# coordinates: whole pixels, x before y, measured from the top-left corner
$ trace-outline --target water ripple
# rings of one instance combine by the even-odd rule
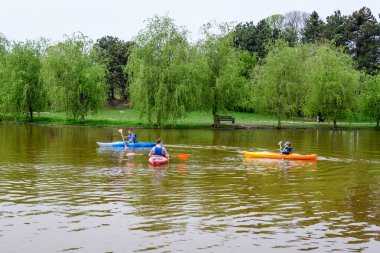
[[[77,134],[70,145],[63,147],[47,144],[37,148],[14,146],[18,154],[25,154],[19,159],[16,154],[3,155],[0,164],[0,246],[7,252],[137,252],[145,251],[176,252],[204,251],[209,252],[293,252],[300,251],[323,252],[374,252],[380,245],[380,183],[379,156],[377,152],[365,153],[369,156],[345,154],[356,150],[335,152],[336,144],[327,141],[317,162],[259,159],[245,159],[241,154],[242,147],[248,147],[247,141],[254,144],[280,139],[279,137],[253,132],[219,132],[203,145],[192,142],[193,138],[166,147],[173,157],[168,166],[157,169],[148,166],[146,154],[148,150],[137,151],[144,155],[126,158],[124,149],[101,149],[94,146],[98,136],[84,138],[82,147],[76,143],[84,133]],[[220,135],[227,140],[236,134],[240,141],[232,142],[230,146],[216,138]],[[189,153],[189,159],[185,161],[173,158],[176,154]],[[256,149],[269,150],[270,147],[258,144]],[[313,151],[314,146],[306,144]],[[307,136],[311,133],[302,133]]]

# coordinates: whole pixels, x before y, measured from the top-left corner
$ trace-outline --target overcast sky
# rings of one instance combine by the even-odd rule
[[[41,37],[49,38],[54,41],[63,40],[63,35],[79,31],[95,40],[106,35],[116,36],[124,40],[131,40],[145,26],[144,21],[157,14],[161,16],[167,14],[174,19],[177,25],[186,27],[191,33],[193,39],[199,37],[199,28],[208,21],[227,22],[233,21],[240,22],[252,21],[256,23],[262,19],[274,14],[283,14],[295,10],[310,13],[314,10],[324,19],[338,9],[345,15],[349,15],[364,6],[369,7],[379,21],[380,0],[259,0],[190,0],[186,1],[176,0],[136,0],[130,1],[124,0],[0,0],[0,31],[10,40],[16,40],[35,39]]]

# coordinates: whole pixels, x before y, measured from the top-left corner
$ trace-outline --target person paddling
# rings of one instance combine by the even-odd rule
[[[133,133],[132,129],[128,129],[128,134],[129,135],[125,136],[127,140],[125,141],[131,143],[135,143],[137,142],[137,138],[136,134]]]
[[[170,156],[167,152],[165,148],[163,146],[163,142],[161,138],[158,138],[156,142],[156,144],[151,150],[149,154],[149,158],[150,157],[154,155],[163,156],[169,158],[167,157],[171,157]]]
[[[293,148],[291,148],[291,142],[287,141],[286,140],[284,147],[281,151],[281,154],[291,154],[293,150]]]

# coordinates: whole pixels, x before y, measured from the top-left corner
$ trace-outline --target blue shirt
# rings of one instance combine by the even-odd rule
[[[291,154],[293,149],[293,148],[285,146],[281,152],[283,154]]]
[[[127,137],[127,141],[134,143],[138,142],[137,141],[136,135],[134,134],[129,134]]]

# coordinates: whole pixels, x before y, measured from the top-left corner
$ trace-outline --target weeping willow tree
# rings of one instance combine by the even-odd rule
[[[320,113],[325,117],[333,120],[334,128],[337,128],[337,119],[349,116],[357,105],[357,90],[360,75],[353,67],[353,63],[351,58],[341,50],[329,45],[311,46],[310,44],[309,49],[310,55],[305,65],[307,67],[304,73],[307,81],[310,83],[307,99],[304,109],[305,114],[311,116]]]
[[[148,20],[146,28],[140,31],[134,42],[126,69],[130,79],[130,95],[133,108],[137,109],[143,117],[145,117],[156,126],[163,126],[169,122],[175,124],[176,120],[185,116],[189,111],[198,107],[201,88],[202,79],[205,75],[201,73],[204,69],[197,50],[189,45],[187,38],[187,31],[175,25],[173,20],[167,16],[161,17],[156,16]]]
[[[299,115],[304,105],[306,96],[307,85],[304,81],[304,65],[307,55],[307,51],[305,47],[301,46],[293,47],[289,47],[286,42],[279,40],[270,48],[269,52],[262,65],[256,67],[253,82],[254,89],[253,96],[253,102],[257,112],[265,113],[275,115],[278,121],[278,128],[282,128],[281,121],[285,118],[294,115]]]
[[[13,118],[22,120],[28,117],[30,121],[33,121],[33,113],[44,108],[46,104],[45,93],[40,75],[41,73],[41,62],[40,43],[35,41],[29,41],[25,42],[20,42],[11,44],[9,52],[4,45],[0,53],[0,109],[2,114]]]
[[[247,106],[248,84],[247,80],[244,76],[245,64],[241,59],[242,54],[237,49],[233,47],[233,35],[232,30],[229,24],[221,24],[217,25],[208,23],[203,28],[204,39],[199,42],[198,46],[205,62],[206,69],[203,74],[205,75],[202,91],[202,110],[211,111],[214,119],[214,126],[217,126],[217,114],[221,111],[228,109],[232,110],[236,108],[241,108]]]
[[[370,117],[375,119],[376,121],[376,128],[380,129],[380,73],[375,76],[373,76],[367,75],[365,78],[364,87],[362,92],[360,96],[361,108],[363,114]]]
[[[56,44],[47,48],[47,54],[43,62],[43,74],[45,86],[47,87],[50,101],[52,108],[56,110],[61,110],[65,111],[68,118],[84,120],[85,116],[90,113],[95,114],[100,107],[105,105],[106,92],[105,75],[105,70],[104,66],[96,62],[96,52],[93,48],[92,41],[82,34],[76,35],[75,34],[71,37],[67,37],[65,41]]]

